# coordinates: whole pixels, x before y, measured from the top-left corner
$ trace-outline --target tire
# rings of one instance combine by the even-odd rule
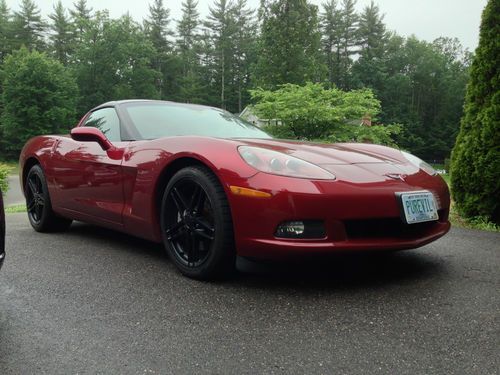
[[[29,171],[26,180],[25,189],[26,203],[29,221],[34,230],[38,232],[50,232],[63,231],[69,228],[72,222],[72,220],[60,217],[55,214],[52,209],[50,197],[44,173],[40,165],[34,165]]]
[[[229,277],[234,274],[236,258],[232,220],[229,205],[223,188],[215,175],[205,167],[193,166],[180,170],[171,178],[164,192],[161,207],[161,227],[164,245],[170,258],[182,274],[191,278],[202,280],[211,280]]]

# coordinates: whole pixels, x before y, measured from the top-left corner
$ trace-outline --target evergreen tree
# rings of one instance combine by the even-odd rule
[[[371,60],[375,58],[381,58],[383,57],[387,35],[385,25],[383,21],[383,17],[380,13],[379,7],[372,0],[369,6],[366,6],[359,18],[359,23],[357,33],[357,42],[360,48],[361,57],[367,60]]]
[[[219,104],[221,108],[226,109],[227,105],[227,95],[231,74],[232,61],[234,52],[234,47],[233,38],[236,31],[236,26],[233,11],[233,6],[232,2],[225,0],[215,0],[213,7],[209,7],[209,15],[207,20],[204,25],[209,31],[210,38],[213,48],[211,59],[211,64],[212,78],[215,83],[214,89],[220,99]]]
[[[82,43],[81,42],[83,38],[83,34],[88,26],[92,16],[92,8],[88,7],[86,0],[79,0],[73,4],[74,8],[70,10],[70,15],[72,19],[73,23],[73,27],[75,30],[75,35],[78,43]]]
[[[330,0],[323,4],[323,12],[321,15],[322,45],[328,73],[328,81],[331,88],[333,85],[340,86],[341,72],[341,50],[342,14],[338,6],[337,0]]]
[[[36,51],[30,52],[25,47],[7,57],[3,67],[3,87],[2,100],[3,112],[1,118],[1,126],[3,147],[7,157],[16,157],[26,141],[33,136],[44,134],[68,133],[75,122],[75,103],[77,95],[77,87],[74,79],[63,65],[56,60]]]
[[[482,216],[498,224],[500,223],[500,88],[500,69],[499,65],[500,47],[498,36],[500,32],[500,2],[496,0],[489,0],[482,14],[479,45],[476,51],[476,56],[472,64],[469,83],[467,89],[464,115],[462,119],[460,131],[452,154],[451,177],[453,196],[459,212],[467,217]]]
[[[249,100],[248,94],[248,90],[250,86],[250,67],[255,63],[256,47],[256,26],[254,17],[255,11],[251,9],[247,8],[247,0],[237,0],[234,7],[234,14],[236,25],[236,31],[233,37],[234,43],[233,70],[233,78],[236,103],[232,103],[231,108],[235,108],[239,114],[243,109],[244,104]]]
[[[169,28],[170,18],[170,10],[164,6],[163,0],[154,0],[153,4],[149,6],[149,16],[145,23],[146,32],[154,46],[159,52],[164,53],[170,52],[171,48],[168,38],[172,33]]]
[[[139,25],[128,16],[123,16],[117,20],[111,20],[106,12],[98,12],[89,24],[83,36],[83,42],[76,52],[75,60],[79,62],[75,67],[75,72],[81,93],[81,99],[79,105],[80,114],[101,103],[112,100],[131,98],[154,98],[158,97],[155,85],[158,75],[151,66],[155,53],[154,47],[142,31]]]
[[[147,19],[144,23],[146,35],[151,42],[155,49],[156,55],[153,59],[152,66],[160,75],[156,85],[161,98],[165,98],[174,99],[178,90],[178,85],[177,81],[180,71],[180,62],[176,57],[172,55],[172,47],[168,37],[173,34],[169,27],[170,21],[170,10],[165,7],[163,0],[154,0],[153,4],[149,6],[149,15]]]
[[[387,78],[386,65],[384,58],[386,51],[389,34],[387,33],[385,25],[383,21],[383,15],[381,15],[378,6],[372,1],[369,6],[365,7],[359,19],[359,26],[357,33],[359,48],[359,57],[352,67],[352,77],[351,82],[354,87],[372,87],[377,95],[382,91]]]
[[[53,33],[50,35],[51,45],[56,58],[64,65],[67,65],[73,48],[73,38],[74,34],[72,25],[60,0],[54,7],[54,12],[48,16],[52,21],[50,27]]]
[[[352,56],[357,52],[356,47],[358,44],[357,36],[358,20],[358,16],[355,10],[356,0],[343,0],[341,12],[341,30],[340,34],[341,56],[340,67],[341,65],[340,80],[340,87],[344,89],[350,89],[351,85],[350,72],[351,74]]]
[[[189,103],[203,103],[205,94],[203,84],[201,80],[200,51],[201,47],[200,42],[199,28],[200,24],[199,15],[197,8],[198,3],[194,0],[187,0],[182,3],[182,16],[177,26],[178,39],[177,40],[178,56],[182,64],[182,76],[179,82],[180,89],[178,95],[178,100]]]
[[[44,35],[46,26],[41,17],[40,9],[38,8],[33,0],[22,0],[21,2],[19,11],[15,12],[12,25],[12,49],[16,50],[23,46],[24,46],[30,50],[43,50],[45,45],[44,40]]]
[[[284,83],[293,83],[302,84],[308,81],[320,81],[324,72],[324,67],[321,62],[320,53],[321,46],[320,42],[321,38],[319,30],[318,11],[316,6],[309,3],[305,0],[279,0],[269,5],[268,14],[263,18],[261,34],[259,44],[258,59],[254,73],[254,80],[256,84],[264,87],[271,88]]]
[[[11,18],[10,11],[7,5],[5,0],[0,0],[0,63],[2,63],[5,57],[10,51],[10,45],[11,23]]]

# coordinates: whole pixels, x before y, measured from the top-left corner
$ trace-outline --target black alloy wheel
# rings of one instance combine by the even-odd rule
[[[36,225],[39,225],[42,219],[45,201],[41,179],[39,175],[35,173],[31,173],[28,177],[27,181],[27,185],[28,189],[26,191],[27,210],[29,217],[30,221]]]
[[[34,165],[30,170],[26,178],[25,188],[25,192],[27,211],[30,223],[35,230],[39,232],[44,232],[61,231],[67,229],[73,221],[68,219],[57,216],[53,211],[46,181],[44,173],[40,165]]]
[[[235,257],[232,223],[229,207],[225,193],[217,178],[206,168],[196,166],[182,169],[173,176],[164,193],[161,210],[161,226],[166,249],[170,257],[182,273],[190,277],[201,279],[212,279],[230,275],[234,269]]]

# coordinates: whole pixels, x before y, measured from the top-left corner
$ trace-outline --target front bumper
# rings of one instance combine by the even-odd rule
[[[409,177],[406,181],[385,181],[366,183],[354,183],[340,180],[334,181],[314,181],[276,176],[260,173],[247,180],[246,187],[271,193],[271,198],[253,198],[230,195],[230,199],[237,251],[240,256],[269,259],[347,251],[399,250],[416,248],[432,242],[447,233],[450,228],[448,219],[449,209],[449,190],[440,177],[432,177],[422,172]],[[400,209],[395,192],[429,190],[435,195],[438,205],[439,220],[434,222],[408,225],[403,223],[400,218]],[[326,237],[319,239],[284,239],[275,237],[276,228],[280,223],[295,220],[320,220],[325,224]]]

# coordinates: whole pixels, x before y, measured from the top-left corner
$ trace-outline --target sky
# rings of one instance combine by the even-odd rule
[[[481,13],[488,0],[375,0],[381,11],[385,16],[384,20],[389,30],[393,30],[404,36],[415,35],[420,39],[431,41],[441,36],[458,38],[464,47],[472,51],[477,47],[479,36],[479,29]],[[111,17],[118,17],[128,12],[138,21],[142,21],[148,14],[148,0],[125,1],[121,0],[87,0],[88,4],[95,10],[109,9]],[[179,19],[181,14],[181,0],[164,0],[164,4],[170,9],[172,19]],[[36,4],[40,7],[45,18],[51,11],[56,0],[35,0]],[[214,0],[199,0],[199,11],[203,17],[208,14],[208,9]],[[357,0],[357,7],[360,12],[371,0]],[[6,0],[11,9],[16,10],[20,1]],[[249,6],[256,9],[259,5],[261,0],[248,0]],[[62,0],[64,7],[71,7],[74,0]],[[319,6],[326,0],[309,0]]]

